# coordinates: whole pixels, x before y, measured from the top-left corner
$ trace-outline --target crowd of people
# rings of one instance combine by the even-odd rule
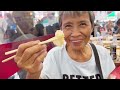
[[[115,22],[116,21],[112,21],[110,20],[105,22],[101,22],[97,20],[95,24],[95,29],[93,34],[95,37],[102,36],[104,35],[102,34],[107,35],[120,34],[120,19],[119,19]]]
[[[42,36],[49,34],[54,34],[56,30],[60,29],[59,26],[59,24],[57,22],[52,25],[46,26],[46,27],[43,25],[41,20],[38,20],[37,24],[35,26],[33,25],[29,25],[31,24],[27,22],[25,18],[23,18],[24,14],[23,16],[19,16],[19,15],[15,13],[19,13],[17,11],[13,11],[13,13],[12,14],[8,13],[5,14],[5,18],[4,21],[5,23],[2,23],[5,25],[0,28],[2,29],[4,34],[3,37],[3,43],[7,43],[11,42],[18,41],[25,39],[37,37]],[[26,13],[24,12],[26,11],[22,12],[20,13]],[[6,23],[6,25],[4,24]]]

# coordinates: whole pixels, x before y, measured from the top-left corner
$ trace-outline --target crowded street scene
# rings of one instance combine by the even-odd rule
[[[120,79],[120,11],[0,11],[0,50],[1,48],[0,55],[1,53],[0,60],[0,79]]]

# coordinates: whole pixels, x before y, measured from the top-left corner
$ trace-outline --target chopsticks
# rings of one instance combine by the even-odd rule
[[[53,42],[55,45],[60,46],[64,44],[64,34],[61,30],[57,30],[55,33],[55,36],[49,39],[38,43],[38,44],[42,44],[40,45],[45,44],[51,42]],[[14,53],[18,51],[18,49],[14,49],[16,50],[12,50],[4,53],[6,54],[4,55],[8,55]],[[8,61],[14,58],[16,56],[14,55],[2,61],[3,63]],[[59,42],[60,42],[60,43],[59,44]]]
[[[15,55],[12,56],[2,61],[4,63],[8,61],[13,59],[15,56]]]
[[[45,41],[43,41],[37,44],[42,44],[40,45],[45,44],[51,42],[57,39],[58,38],[52,37],[54,38],[51,38]],[[16,50],[12,50],[4,53],[6,54],[4,55],[7,55],[17,52],[18,49],[14,49]]]
[[[42,44],[40,45],[45,44],[50,42],[54,42],[52,41],[59,39],[55,37],[53,37],[49,39],[41,42],[37,44]],[[4,55],[8,55],[14,53],[18,51],[18,49],[14,49],[16,50],[12,50],[4,53],[6,54]],[[14,58],[16,56],[14,55],[8,58],[3,60],[2,62],[4,63]]]
[[[16,50],[10,50],[12,51],[5,52],[5,55],[7,55],[17,52],[18,49],[14,49]]]

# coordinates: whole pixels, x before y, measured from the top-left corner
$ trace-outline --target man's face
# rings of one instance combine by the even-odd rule
[[[67,44],[67,46],[75,50],[79,50],[85,46],[88,42],[89,41],[92,30],[93,29],[91,24],[89,15],[88,13],[84,13],[79,16],[73,16],[67,15],[63,15],[62,20],[62,24],[61,28],[63,31],[65,36],[65,40]]]

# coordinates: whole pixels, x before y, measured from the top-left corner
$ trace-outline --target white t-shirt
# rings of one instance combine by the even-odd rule
[[[93,51],[92,50],[92,55],[91,59],[85,62],[76,62],[75,60],[71,59],[66,50],[66,48],[64,44],[62,47],[56,47],[50,50],[47,55],[43,63],[43,69],[42,69],[40,77],[43,79],[100,79],[100,75],[96,65]],[[97,49],[100,60],[102,70],[103,74],[103,78],[106,79],[107,79],[109,74],[115,69],[115,66],[113,61],[107,49],[101,46],[97,45],[95,45]]]

